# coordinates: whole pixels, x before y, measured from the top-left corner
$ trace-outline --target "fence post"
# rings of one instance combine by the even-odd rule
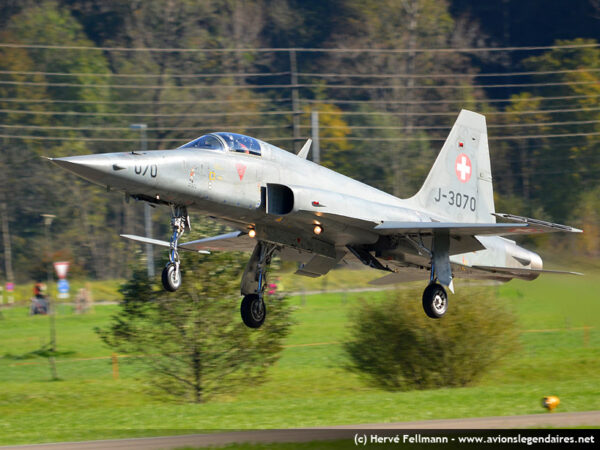
[[[118,380],[119,378],[119,372],[118,357],[116,353],[113,353],[112,356],[112,360],[113,378],[114,380]]]

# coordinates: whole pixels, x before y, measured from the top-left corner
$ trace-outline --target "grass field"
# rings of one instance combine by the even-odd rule
[[[145,394],[143,383],[139,381],[140,370],[126,358],[119,358],[119,378],[114,381],[109,350],[102,345],[92,329],[106,323],[117,309],[115,305],[96,306],[93,314],[74,315],[69,305],[60,305],[57,320],[59,350],[65,354],[56,361],[61,381],[51,382],[47,360],[28,354],[48,340],[48,317],[28,317],[25,306],[3,310],[4,319],[0,321],[0,444],[11,444],[174,434],[212,430],[319,426],[442,418],[541,413],[540,400],[545,395],[558,395],[561,399],[560,412],[600,409],[600,300],[596,289],[600,275],[596,272],[583,277],[548,276],[530,283],[515,281],[498,288],[502,299],[513,307],[519,318],[522,345],[519,352],[491,370],[481,382],[473,387],[392,393],[373,388],[342,369],[343,357],[340,344],[347,337],[347,314],[360,298],[376,298],[387,294],[381,292],[334,294],[323,294],[294,298],[296,324],[286,343],[282,358],[271,370],[268,382],[260,386],[251,386],[237,394],[199,405],[161,402]]]

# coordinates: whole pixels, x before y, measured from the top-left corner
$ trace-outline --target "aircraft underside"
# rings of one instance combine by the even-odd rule
[[[167,241],[128,235],[123,237],[168,248],[169,261],[162,273],[163,286],[169,291],[176,291],[182,283],[179,250],[205,252],[225,250],[247,251],[251,253],[241,284],[241,314],[245,325],[260,328],[266,317],[264,297],[268,268],[274,256],[299,261],[298,275],[313,277],[324,275],[340,263],[357,262],[380,271],[384,276],[373,283],[378,285],[421,280],[427,285],[421,299],[428,317],[441,318],[449,308],[446,288],[454,292],[453,279],[459,277],[507,281],[513,278],[534,279],[545,271],[540,256],[504,237],[529,233],[582,232],[574,228],[533,219],[495,212],[485,116],[462,110],[421,188],[412,198],[401,199],[307,160],[310,139],[297,155],[251,137],[228,132],[217,132],[202,136],[176,149],[77,156],[51,159],[54,163],[97,184],[121,190],[137,200],[169,206],[171,213],[171,239]],[[193,208],[237,231],[189,242],[179,242],[190,226],[188,208]]]
[[[427,230],[390,236],[380,236],[371,243],[354,243],[353,233],[337,234],[337,243],[321,238],[326,227],[343,227],[342,223],[323,220],[317,225],[301,221],[287,220],[285,229],[281,225],[282,220],[275,221],[280,227],[274,227],[272,217],[265,216],[248,225],[231,218],[210,216],[221,223],[236,227],[238,231],[180,244],[180,238],[190,226],[187,206],[170,205],[172,234],[169,242],[128,235],[122,235],[130,239],[168,247],[169,260],[162,273],[162,284],[167,291],[175,292],[182,283],[179,251],[183,250],[207,253],[214,250],[244,250],[252,253],[242,277],[240,291],[243,297],[240,308],[242,319],[248,327],[259,328],[267,317],[264,296],[269,266],[274,256],[298,262],[297,275],[316,277],[324,275],[339,264],[362,264],[382,272],[383,276],[370,284],[383,285],[414,281],[422,281],[428,284],[421,297],[424,310],[429,317],[437,319],[446,313],[448,306],[448,296],[444,286],[448,286],[453,293],[453,278],[492,280],[505,282],[515,278],[530,280],[537,278],[542,271],[540,256],[518,246],[512,241],[496,236],[478,237],[474,239],[461,239],[446,230]],[[494,253],[502,255],[503,261],[494,261]],[[558,225],[540,222],[549,228]],[[495,265],[480,265],[478,261]]]

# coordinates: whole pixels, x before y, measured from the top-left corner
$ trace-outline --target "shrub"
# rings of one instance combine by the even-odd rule
[[[451,295],[449,312],[440,320],[429,319],[423,312],[421,302],[421,291],[409,290],[397,290],[380,302],[363,302],[351,314],[351,339],[343,346],[349,358],[348,369],[358,373],[370,383],[388,390],[401,390],[464,386],[474,382],[490,367],[515,348],[517,343],[516,318],[496,297],[493,288],[473,288],[463,287],[458,295]]]

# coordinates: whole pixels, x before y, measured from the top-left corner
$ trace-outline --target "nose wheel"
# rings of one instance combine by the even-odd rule
[[[423,299],[422,299],[424,311],[428,317],[436,319],[440,318],[445,315],[448,307],[448,297],[446,292],[440,284],[432,283],[425,290],[423,294]]]
[[[178,242],[187,227],[189,230],[189,218],[185,207],[171,205],[171,222],[172,234],[170,242],[169,257],[169,261],[163,270],[162,275],[162,283],[165,290],[172,292],[176,291],[181,285],[181,280],[180,261],[178,251]]]
[[[165,267],[162,272],[162,282],[163,286],[167,291],[171,292],[175,292],[181,285],[181,272],[179,268],[179,264],[174,264],[169,262]]]

